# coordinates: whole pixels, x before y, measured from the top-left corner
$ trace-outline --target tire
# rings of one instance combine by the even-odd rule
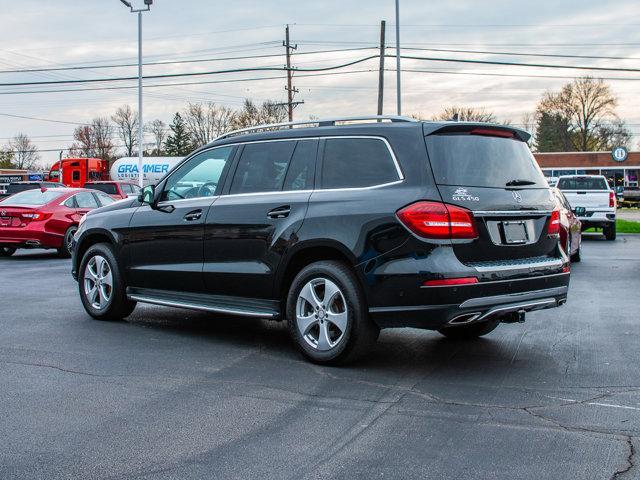
[[[289,289],[286,305],[287,318],[289,331],[294,342],[306,358],[315,363],[336,365],[351,362],[363,356],[378,338],[380,329],[369,317],[367,304],[364,294],[352,269],[341,261],[319,261],[304,267],[295,277]]]
[[[74,225],[69,228],[66,232],[64,237],[62,246],[57,249],[58,255],[61,258],[71,258],[71,248],[73,237],[77,231],[78,227]]]
[[[606,239],[607,240],[611,241],[616,239],[616,224],[614,221],[613,223],[603,228],[603,233]]]
[[[581,247],[579,247],[577,251],[570,257],[571,261],[572,262],[577,263],[581,261]]]
[[[78,282],[80,298],[87,313],[96,320],[121,320],[131,314],[137,303],[127,299],[126,294],[126,286],[118,263],[111,245],[104,243],[100,243],[90,247],[83,256],[78,273]],[[97,289],[90,288],[97,285]]]
[[[451,327],[443,328],[437,331],[449,339],[454,340],[465,340],[474,339],[486,335],[496,329],[500,323],[500,319],[494,319],[474,324]]]
[[[9,257],[13,255],[16,251],[16,249],[11,247],[0,247],[0,257]]]

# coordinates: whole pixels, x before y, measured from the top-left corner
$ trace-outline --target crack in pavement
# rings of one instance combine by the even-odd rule
[[[628,473],[635,467],[635,447],[633,443],[633,437],[627,435],[626,440],[629,451],[629,453],[626,459],[627,464],[625,468],[619,469],[610,477],[610,480],[615,480],[623,478]]]

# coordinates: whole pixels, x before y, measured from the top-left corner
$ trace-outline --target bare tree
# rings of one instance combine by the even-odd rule
[[[613,94],[609,86],[601,79],[595,79],[591,77],[582,77],[567,84],[558,92],[547,92],[537,106],[536,113],[538,119],[545,115],[551,118],[563,119],[567,126],[568,137],[574,149],[580,151],[590,151],[607,150],[616,145],[628,145],[631,135],[622,121],[616,115],[617,98]]]
[[[145,130],[152,135],[154,141],[152,145],[152,154],[160,156],[163,152],[163,145],[166,139],[167,135],[167,127],[165,123],[159,119],[155,119],[145,125]]]
[[[11,161],[13,168],[30,170],[36,167],[40,158],[37,148],[26,134],[20,133],[12,138],[9,142],[9,148],[13,153],[13,157]]]
[[[483,108],[460,106],[450,106],[445,108],[438,114],[434,118],[434,120],[450,120],[465,121],[484,122],[495,123],[497,120],[494,113]]]
[[[124,145],[126,151],[126,155],[130,157],[134,156],[134,150],[137,146],[138,142],[137,136],[138,122],[138,114],[128,105],[123,105],[116,110],[115,114],[111,116],[112,121],[115,123],[118,135]]]
[[[211,101],[207,103],[189,103],[184,112],[184,118],[187,130],[191,138],[193,145],[197,147],[207,144],[218,136],[230,130],[235,115],[234,111],[226,107],[217,105]]]
[[[114,127],[109,123],[109,119],[104,117],[97,117],[92,120],[90,124],[77,127],[74,132],[74,142],[70,147],[68,155],[71,157],[95,157],[107,160],[114,160],[116,147],[113,142]]]
[[[246,99],[242,108],[235,116],[233,123],[233,128],[244,128],[258,125],[283,122],[288,116],[286,105],[270,101],[265,101],[260,105],[256,105],[251,99]]]

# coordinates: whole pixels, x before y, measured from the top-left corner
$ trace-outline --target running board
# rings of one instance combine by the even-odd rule
[[[278,301],[258,299],[250,299],[235,297],[204,294],[178,292],[150,289],[127,287],[126,294],[128,299],[142,303],[216,313],[261,318],[278,319],[280,315]]]

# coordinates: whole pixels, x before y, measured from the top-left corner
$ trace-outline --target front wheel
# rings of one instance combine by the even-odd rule
[[[16,251],[16,249],[11,247],[0,247],[0,257],[9,257],[13,255]]]
[[[307,266],[300,271],[291,284],[287,299],[287,317],[290,334],[304,356],[315,363],[328,364],[342,364],[352,361],[365,354],[378,338],[379,329],[369,317],[366,301],[355,274],[346,264],[336,261],[320,261]]]
[[[485,335],[496,329],[500,322],[500,319],[493,319],[467,325],[455,326],[443,328],[437,331],[451,340],[467,340],[477,338]]]
[[[103,243],[91,246],[84,255],[80,265],[78,283],[81,300],[85,309],[95,320],[120,320],[130,315],[137,304],[126,297],[126,286],[112,248],[109,244]]]

